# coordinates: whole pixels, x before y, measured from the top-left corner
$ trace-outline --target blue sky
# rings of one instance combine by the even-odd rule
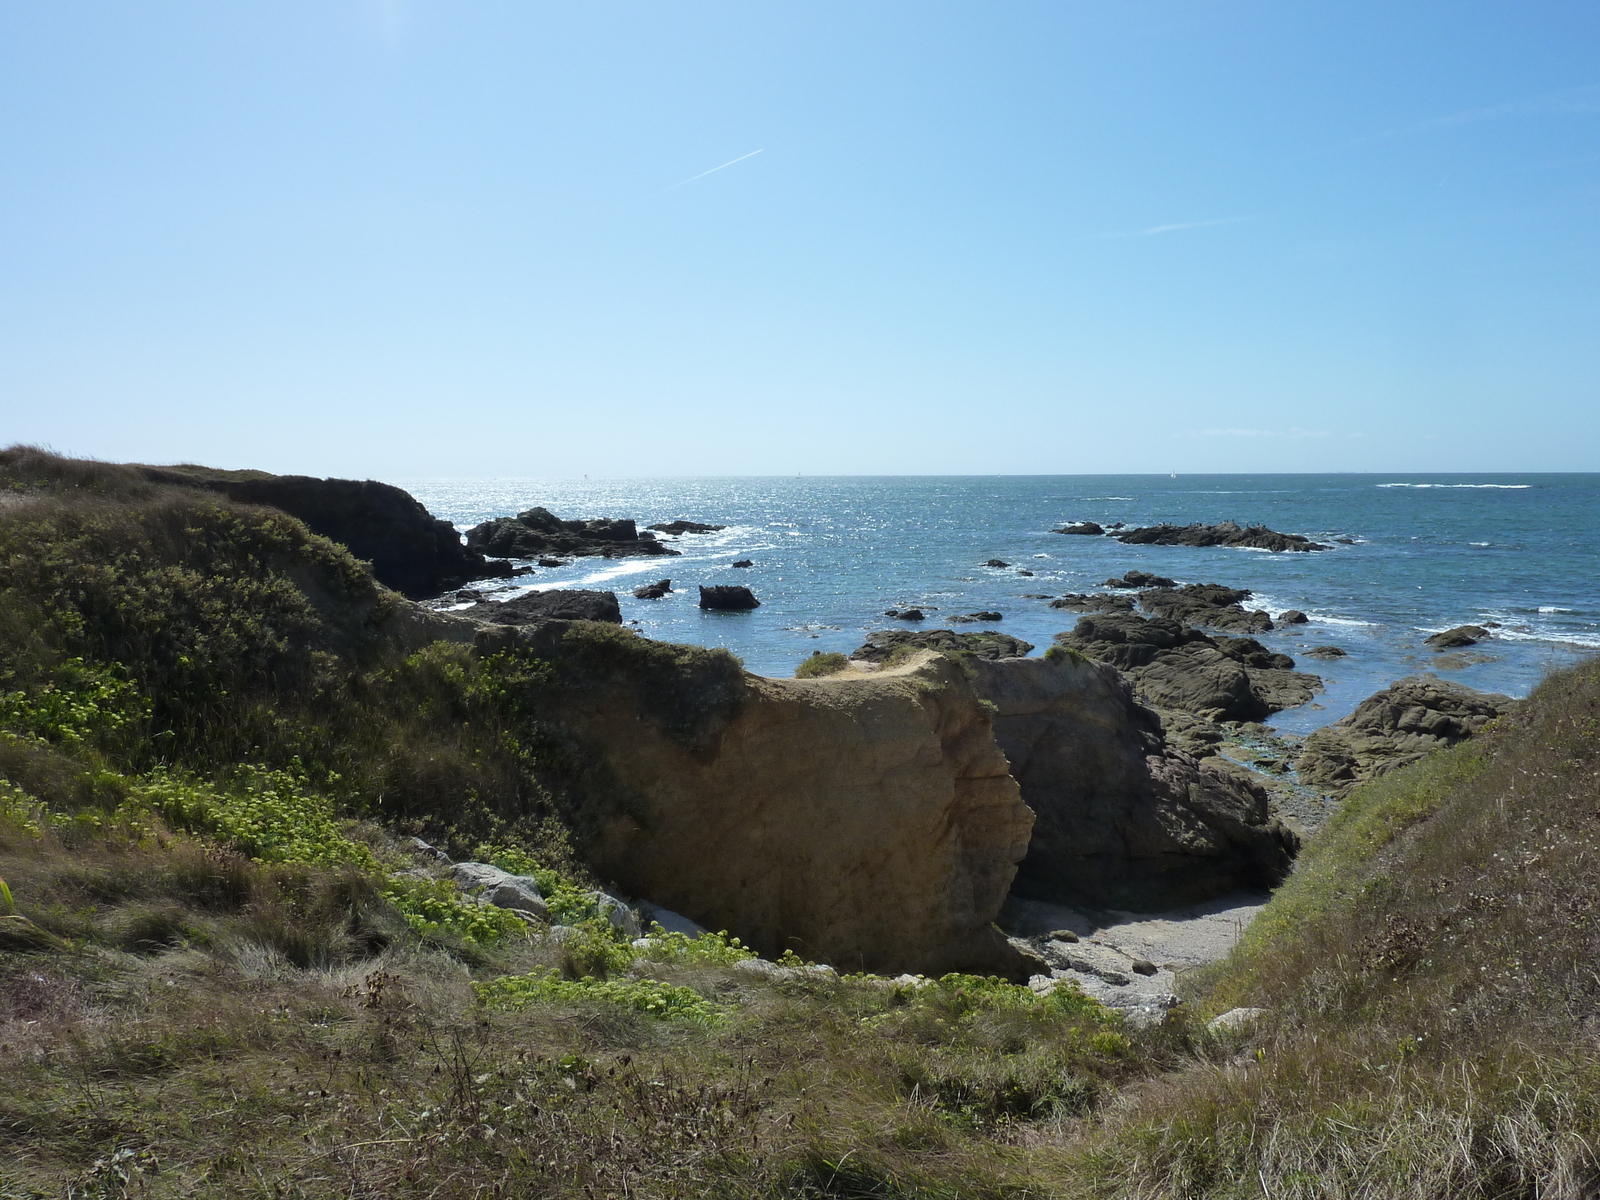
[[[0,438],[109,458],[377,477],[1296,470],[1600,470],[1600,10],[1593,2],[1284,4],[1226,0],[1017,3],[333,3],[17,3],[0,8]]]

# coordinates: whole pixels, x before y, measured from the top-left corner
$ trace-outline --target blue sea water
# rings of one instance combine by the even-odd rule
[[[953,614],[995,609],[1005,615],[999,624],[954,627],[1001,629],[1045,649],[1078,618],[1031,596],[1096,590],[1107,578],[1136,568],[1188,582],[1215,582],[1254,590],[1253,608],[1304,610],[1311,624],[1273,631],[1258,639],[1324,679],[1327,691],[1311,705],[1275,715],[1273,725],[1298,734],[1343,716],[1366,696],[1402,676],[1428,670],[1476,688],[1524,696],[1547,671],[1600,651],[1600,474],[1367,475],[733,478],[549,481],[504,479],[398,481],[435,513],[462,528],[540,504],[562,517],[633,517],[643,525],[682,518],[728,526],[723,532],[676,539],[682,558],[581,559],[518,581],[535,588],[603,588],[617,591],[625,619],[652,638],[728,648],[758,673],[786,676],[814,650],[851,652],[871,629],[908,626],[882,616],[886,607],[922,606],[933,628]],[[1225,519],[1349,543],[1316,554],[1127,545],[1105,538],[1050,533],[1068,521],[1214,523]],[[695,584],[743,583],[761,599],[760,609],[734,614],[701,612]],[[1457,624],[1499,622],[1493,641],[1447,655],[1430,653],[1422,638]],[[632,588],[665,576],[680,590],[662,601],[634,600]],[[1349,656],[1329,663],[1302,656],[1314,645],[1339,645]],[[1003,570],[981,565],[996,557],[1012,565]],[[742,557],[755,561],[750,570],[730,567]]]

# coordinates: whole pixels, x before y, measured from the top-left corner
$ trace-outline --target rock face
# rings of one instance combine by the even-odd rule
[[[552,665],[569,692],[558,719],[595,775],[576,823],[596,873],[709,929],[726,929],[769,958],[790,949],[843,970],[937,973],[958,970],[1026,979],[1028,967],[992,925],[1027,847],[1033,820],[993,736],[991,718],[961,666],[938,655],[918,655],[897,669],[808,680],[775,680],[745,674],[725,653],[648,642],[623,631],[576,624],[543,626],[526,634],[530,647]]]
[[[454,526],[433,516],[405,490],[378,482],[275,475],[252,471],[224,472],[195,467],[143,467],[138,469],[151,481],[197,487],[222,494],[233,500],[277,508],[300,520],[315,533],[346,545],[357,557],[369,562],[378,581],[411,599],[431,598],[473,580],[511,576],[510,563],[490,563],[481,551],[463,546]]]
[[[1414,762],[1437,750],[1472,737],[1494,718],[1515,708],[1518,702],[1504,695],[1484,693],[1427,675],[1405,678],[1364,700],[1351,715],[1308,736],[1298,767],[1301,780],[1309,785],[1341,792],[1385,772]]]
[[[702,534],[720,531],[727,528],[723,525],[705,524],[681,519],[666,523],[660,523],[648,526],[649,530],[676,535],[691,534]]]
[[[1081,521],[1068,524],[1050,531],[1059,534],[1074,535],[1103,536],[1106,531],[1101,525],[1092,521]]]
[[[1201,762],[1165,743],[1157,715],[1135,703],[1129,684],[1111,667],[1068,656],[972,662],[978,695],[995,705],[994,730],[1026,802],[1038,816],[1014,890],[1032,899],[1146,910],[1194,902],[1243,887],[1264,888],[1282,882],[1298,846],[1294,836],[1270,815],[1266,793],[1258,786],[1212,762]]]
[[[613,592],[571,589],[531,592],[504,602],[483,601],[456,614],[475,620],[505,625],[519,625],[551,620],[582,620],[621,624],[622,619],[617,598]]]
[[[700,599],[699,607],[703,609],[726,611],[745,611],[759,607],[760,603],[748,587],[737,585],[699,586]]]
[[[1208,547],[1212,546],[1257,548],[1275,552],[1290,551],[1319,551],[1331,548],[1300,535],[1279,533],[1264,526],[1242,527],[1230,520],[1210,526],[1197,523],[1186,526],[1165,524],[1128,530],[1114,535],[1121,542],[1128,544]]]
[[[1252,639],[1214,639],[1201,631],[1164,617],[1144,618],[1132,613],[1105,613],[1081,617],[1072,632],[1056,635],[1057,644],[1118,668],[1129,677],[1139,701],[1160,708],[1189,712],[1215,720],[1259,720],[1277,710],[1306,702],[1322,686],[1318,677],[1293,671],[1293,659],[1270,653]]]
[[[1489,639],[1492,635],[1488,629],[1474,625],[1464,625],[1447,631],[1435,634],[1424,639],[1425,644],[1438,651],[1460,648],[1476,644],[1481,641]]]
[[[653,535],[641,535],[632,519],[563,520],[541,507],[534,507],[513,517],[497,518],[474,527],[466,534],[468,547],[501,557],[532,558],[553,555],[621,557],[643,555],[675,555],[679,553],[655,539]]]
[[[912,631],[886,630],[869,633],[866,643],[849,656],[852,660],[882,663],[899,649],[924,649],[947,653],[957,653],[990,660],[1025,656],[1034,649],[1033,645],[1009,635],[997,632],[958,633],[944,628]]]
[[[1141,591],[1138,596],[1140,605],[1153,614],[1191,625],[1197,625],[1244,634],[1272,631],[1273,623],[1269,614],[1263,610],[1245,610],[1241,602],[1252,597],[1250,590],[1230,588],[1213,583],[1187,585],[1181,588],[1157,587]]]

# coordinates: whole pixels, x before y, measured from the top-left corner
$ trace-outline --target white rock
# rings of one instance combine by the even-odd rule
[[[547,918],[548,910],[534,877],[514,875],[490,864],[470,862],[455,864],[451,869],[451,876],[462,890],[477,897],[481,902],[543,919]]]
[[[639,918],[632,908],[617,898],[600,891],[589,892],[589,897],[596,907],[600,915],[604,917],[616,928],[631,938],[641,937],[644,931]]]
[[[642,900],[637,906],[643,924],[648,927],[652,922],[659,925],[668,933],[680,933],[691,938],[698,937],[709,932],[702,926],[681,914]]]
[[[1212,1019],[1207,1025],[1208,1031],[1215,1033],[1239,1031],[1253,1024],[1268,1012],[1266,1008],[1248,1007],[1239,1007],[1230,1010]]]

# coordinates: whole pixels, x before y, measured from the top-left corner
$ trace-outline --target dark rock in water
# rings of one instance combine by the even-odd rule
[[[634,589],[633,595],[639,599],[661,599],[672,592],[671,580],[668,578]]]
[[[1215,720],[1259,720],[1271,712],[1306,702],[1322,686],[1319,678],[1274,665],[1291,659],[1272,654],[1251,639],[1222,639],[1237,653],[1259,665],[1248,665],[1225,653],[1222,643],[1199,630],[1162,616],[1146,619],[1127,611],[1084,616],[1070,633],[1057,634],[1056,644],[1117,668],[1129,677],[1139,701],[1157,707],[1197,714]]]
[[[1033,650],[1033,645],[1009,635],[992,631],[961,633],[945,629],[923,630],[887,630],[870,633],[865,644],[851,654],[850,659],[881,663],[902,647],[968,655],[985,660],[1023,657]]]
[[[691,534],[702,534],[719,531],[727,528],[723,525],[705,524],[681,519],[670,522],[654,524],[646,527],[651,530],[676,535]]]
[[[953,615],[946,620],[959,623],[967,623],[985,621],[999,621],[1003,619],[1003,614],[993,611],[982,611],[965,614]]]
[[[1212,546],[1256,548],[1277,552],[1327,550],[1328,546],[1316,543],[1301,535],[1279,533],[1264,526],[1242,527],[1230,520],[1210,526],[1197,523],[1186,526],[1166,524],[1133,529],[1114,535],[1124,544],[1208,547]]]
[[[533,568],[526,566],[520,566],[512,569],[510,573],[510,577],[520,577],[530,575],[534,573]]]
[[[1345,545],[1354,545],[1358,544],[1355,539],[1344,537],[1337,537],[1331,540],[1337,543]]]
[[[753,560],[744,559],[732,562],[731,565],[734,568],[753,568]]]
[[[1020,576],[1033,577],[1035,573],[1033,571],[1023,568],[1018,568],[1016,573]]]
[[[1418,760],[1436,750],[1473,737],[1489,721],[1516,708],[1519,703],[1504,695],[1484,693],[1428,675],[1405,678],[1364,700],[1349,717],[1314,731],[1307,739],[1298,766],[1300,778],[1306,784],[1342,792],[1363,781]]]
[[[540,567],[551,568],[563,567],[569,564],[566,560],[550,557],[541,557],[537,560]]]
[[[153,482],[195,487],[219,493],[239,502],[274,507],[302,521],[313,532],[345,545],[356,557],[371,563],[376,580],[411,599],[431,598],[473,580],[511,577],[511,563],[489,561],[479,548],[467,548],[451,523],[432,517],[420,502],[402,489],[381,482],[275,475],[250,471],[228,472],[196,467],[163,468],[145,467],[138,469]]]
[[[1309,619],[1304,612],[1297,610],[1287,610],[1278,617],[1277,621],[1278,625],[1295,625],[1308,623]]]
[[[1347,652],[1340,647],[1328,645],[1314,647],[1305,652],[1307,656],[1324,660],[1333,660],[1347,656]]]
[[[1266,669],[1292,670],[1296,664],[1290,656],[1269,651],[1256,640],[1248,637],[1222,637],[1214,640],[1219,652],[1245,666]]]
[[[1131,569],[1122,577],[1108,579],[1102,586],[1123,589],[1158,588],[1170,588],[1178,586],[1175,580],[1150,573]]]
[[[987,568],[1001,569],[1009,567],[1010,563],[997,559],[992,559],[983,564]]]
[[[1052,599],[1051,595],[1047,594],[1024,594],[1024,599],[1044,600],[1048,600]]]
[[[1102,536],[1106,531],[1102,526],[1092,521],[1071,522],[1051,531],[1058,534],[1075,535]]]
[[[921,608],[912,608],[902,609],[892,609],[886,610],[884,615],[900,620],[911,621],[921,621],[925,619],[925,614]]]
[[[1249,590],[1228,588],[1217,584],[1193,584],[1178,588],[1159,587],[1139,592],[1141,607],[1158,616],[1187,623],[1243,634],[1269,632],[1274,626],[1269,614],[1262,610],[1245,611],[1240,602],[1253,595]]]
[[[995,707],[993,730],[1036,821],[1026,856],[1014,884],[1014,893],[1033,899],[1145,911],[1204,900],[1240,888],[1271,888],[1287,875],[1298,843],[1294,835],[1272,816],[1262,787],[1212,761],[1202,762],[1164,742],[1159,717],[1136,703],[1126,681],[1108,666],[1066,656],[972,662],[977,693]]]
[[[468,546],[490,554],[526,558],[554,555],[621,557],[644,555],[676,555],[680,553],[651,537],[640,536],[633,519],[562,520],[540,506],[509,517],[492,519],[473,528],[466,534]]]
[[[1437,651],[1459,648],[1476,644],[1483,640],[1489,639],[1492,635],[1488,629],[1475,625],[1464,625],[1426,638],[1424,643]]]
[[[1136,603],[1133,597],[1096,594],[1069,593],[1052,601],[1049,607],[1084,612],[1096,611],[1101,612],[1132,612]]]
[[[699,586],[700,595],[699,608],[721,611],[745,611],[759,607],[760,602],[747,587],[736,585]]]
[[[609,591],[571,589],[530,592],[503,602],[485,601],[454,614],[497,624],[518,625],[553,620],[583,620],[622,624],[622,619],[616,595]]]

